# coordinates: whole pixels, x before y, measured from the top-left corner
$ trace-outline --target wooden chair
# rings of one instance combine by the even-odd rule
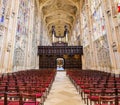
[[[94,104],[97,105],[116,105],[116,96],[100,96],[99,103],[100,104]],[[117,105],[118,105],[118,104],[117,103]]]
[[[23,93],[22,95],[21,93],[22,101],[22,105],[40,105],[41,104],[39,100],[38,102],[36,99],[36,95],[34,95]]]
[[[10,92],[12,93],[7,93],[7,105],[22,105],[22,99],[20,93],[16,92],[17,93],[13,92],[15,93]]]

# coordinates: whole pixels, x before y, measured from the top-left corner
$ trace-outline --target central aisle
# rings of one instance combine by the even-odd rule
[[[53,84],[49,94],[44,104],[45,105],[84,105],[83,101],[82,101],[80,96],[76,90],[74,86],[66,75],[66,72],[64,71],[58,71],[56,76],[55,79],[54,83]]]

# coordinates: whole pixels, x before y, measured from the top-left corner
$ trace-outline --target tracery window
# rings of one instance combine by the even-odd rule
[[[7,8],[8,0],[2,0],[2,4],[1,2],[2,5],[0,9],[1,10],[0,15],[0,23],[2,23],[3,24],[5,20],[5,16]]]
[[[27,35],[29,29],[27,28],[29,28],[29,24],[30,12],[30,0],[20,0],[19,10],[18,17],[17,30],[17,35]]]
[[[106,35],[105,21],[105,19],[103,13],[101,2],[101,0],[98,0],[100,1],[96,3],[96,0],[92,0],[92,2],[90,3],[94,3],[90,5],[92,5],[94,6],[91,6],[92,14],[93,29],[93,40],[97,40],[100,36]]]

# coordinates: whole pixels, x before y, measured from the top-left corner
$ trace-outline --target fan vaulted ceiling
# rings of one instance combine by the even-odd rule
[[[76,19],[77,14],[79,10],[80,0],[39,0],[40,5],[42,12],[44,21],[46,24],[48,31],[48,32],[50,36],[52,35],[51,30],[52,26],[55,26],[56,36],[63,36],[64,34],[64,29],[65,31],[64,26],[66,25],[68,29],[69,33],[69,37],[71,35],[71,31],[73,27],[74,23]]]

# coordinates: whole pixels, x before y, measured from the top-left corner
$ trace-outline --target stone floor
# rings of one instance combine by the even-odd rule
[[[74,86],[66,75],[66,72],[64,71],[58,71],[54,82],[52,86],[51,90],[44,104],[45,105],[85,105],[82,100],[80,96],[76,90]]]

